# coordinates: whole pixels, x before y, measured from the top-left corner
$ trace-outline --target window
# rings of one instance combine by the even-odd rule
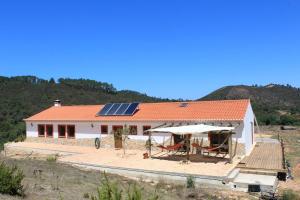
[[[123,127],[124,126],[118,125],[111,127],[113,128],[113,132],[115,132],[119,130],[120,128],[122,131]]]
[[[66,136],[66,126],[64,125],[58,125],[58,137],[61,138],[65,138]]]
[[[137,135],[137,126],[129,126],[129,134],[132,135]]]
[[[53,137],[53,125],[46,125],[46,137]]]
[[[44,137],[45,135],[45,125],[43,125],[39,124],[38,127],[38,136],[40,137]]]
[[[108,126],[106,125],[101,125],[101,134],[108,134]]]
[[[143,126],[143,135],[149,135],[149,133],[144,131],[151,129],[151,126]]]
[[[75,126],[73,125],[67,125],[67,137],[70,138],[75,138]]]

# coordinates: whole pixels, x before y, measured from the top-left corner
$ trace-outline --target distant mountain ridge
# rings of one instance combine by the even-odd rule
[[[259,86],[255,85],[251,86],[244,85],[230,86],[223,87],[198,100],[213,100],[236,99],[250,99],[252,103],[254,111],[256,114],[258,121],[262,124],[287,124],[296,125],[300,124],[300,88],[293,87],[290,85],[269,84],[265,86]]]

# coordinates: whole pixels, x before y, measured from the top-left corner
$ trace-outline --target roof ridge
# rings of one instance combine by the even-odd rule
[[[83,107],[92,106],[102,106],[106,104],[95,104],[85,105],[81,104],[83,105],[65,105],[57,106],[57,108],[62,107],[70,107],[79,106],[77,107],[81,106]],[[52,107],[54,107],[53,105]]]
[[[224,102],[241,101],[250,101],[249,97],[248,99],[234,99],[216,100],[199,100],[193,101],[195,100],[187,101],[179,101],[161,102],[140,102],[140,104],[169,104],[186,103],[193,103],[212,102]],[[72,105],[61,105],[61,107],[66,107],[83,106],[81,107],[90,106],[104,106],[105,104],[112,103],[110,102],[102,104],[92,104],[84,105],[86,104]],[[126,103],[124,102],[114,102],[117,103]],[[127,103],[129,103],[128,101]],[[52,107],[54,107],[53,105]]]

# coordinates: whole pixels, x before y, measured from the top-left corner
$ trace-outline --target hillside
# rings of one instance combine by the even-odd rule
[[[119,91],[110,84],[91,80],[79,79],[59,79],[57,84],[53,79],[47,80],[42,79],[32,76],[21,76],[17,77],[0,77],[0,150],[3,142],[11,141],[25,133],[25,127],[22,121],[25,118],[53,105],[53,100],[60,99],[64,105],[81,104],[100,104],[108,102],[134,102],[132,101],[145,102],[168,101],[170,99],[163,99],[152,97],[133,91]]]
[[[300,125],[300,88],[296,88],[289,85],[270,84],[265,86],[245,86],[247,85],[230,86],[224,87],[219,89],[200,99],[201,100],[210,100],[233,99],[243,99],[250,98],[252,103],[253,108],[259,123],[268,125],[271,124],[294,125]]]

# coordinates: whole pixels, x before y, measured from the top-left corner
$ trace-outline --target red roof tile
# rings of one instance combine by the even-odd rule
[[[234,120],[243,120],[250,101],[248,100],[232,100],[210,101],[200,101],[188,102],[187,107],[180,107],[180,102],[147,103],[141,103],[139,106],[139,110],[132,116],[96,116],[103,106],[103,105],[68,106],[54,107],[54,106],[24,120],[27,121],[92,121],[176,121],[213,120],[219,121],[222,120],[227,121]]]

